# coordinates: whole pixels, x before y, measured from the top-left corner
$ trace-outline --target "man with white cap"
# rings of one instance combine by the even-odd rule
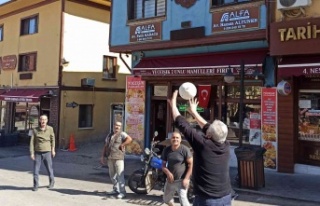
[[[172,99],[167,99],[172,108],[172,113],[175,125],[185,137],[192,147],[194,152],[193,177],[195,199],[192,206],[205,206],[224,205],[226,206],[231,205],[231,188],[229,172],[230,144],[226,139],[228,132],[228,128],[223,122],[216,120],[210,125],[205,119],[201,117],[197,110],[198,100],[193,98],[189,100],[190,106],[188,110],[195,119],[202,130],[202,132],[197,132],[186,120],[180,113],[177,107],[177,100],[178,90],[173,93]]]

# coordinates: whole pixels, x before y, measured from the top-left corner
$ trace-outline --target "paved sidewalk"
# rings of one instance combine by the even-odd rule
[[[293,174],[279,173],[273,170],[265,169],[265,180],[266,184],[264,188],[259,188],[258,190],[244,189],[237,186],[235,181],[232,182],[234,188],[241,196],[241,193],[253,193],[287,198],[301,200],[318,202],[320,206],[320,194],[319,190],[320,182],[320,175]],[[87,177],[91,181],[99,181],[107,175],[107,168],[99,164],[102,147],[101,143],[89,143],[85,145],[80,145],[76,151],[72,152],[57,150],[57,155],[53,162],[84,164],[82,165],[91,165],[95,174]],[[0,158],[16,157],[29,155],[28,146],[18,146],[14,147],[0,147]],[[126,156],[125,163],[125,176],[127,177],[135,170],[141,168],[142,164],[138,156]],[[237,168],[231,167],[230,172],[231,180],[234,180],[237,173]],[[77,178],[77,172],[81,176],[82,171],[75,171],[73,178]],[[105,168],[105,170],[100,168]]]

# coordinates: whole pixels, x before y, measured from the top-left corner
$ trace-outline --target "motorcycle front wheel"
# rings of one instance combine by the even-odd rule
[[[139,170],[133,172],[130,176],[128,180],[128,185],[129,187],[134,193],[139,194],[147,194],[147,190],[145,184],[145,180],[143,171]]]

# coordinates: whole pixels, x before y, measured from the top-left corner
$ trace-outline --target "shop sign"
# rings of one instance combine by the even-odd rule
[[[279,64],[278,75],[281,76],[291,76],[291,75],[295,76],[299,76],[304,75],[304,76],[315,75],[320,75],[320,66],[296,66],[296,67],[288,65],[288,67],[283,67],[280,65]]]
[[[212,32],[214,33],[232,31],[242,30],[246,29],[259,28],[259,20],[260,22],[259,11],[260,7],[256,6],[256,7],[243,8],[239,9],[234,9],[225,11],[214,12],[212,15]]]
[[[290,94],[292,90],[291,88],[291,84],[289,82],[282,80],[282,81],[278,83],[277,88],[278,93],[282,95],[288,95]]]
[[[151,76],[192,76],[196,75],[200,76],[219,75],[223,75],[227,73],[228,67],[229,66],[217,66],[219,67],[201,68],[168,68],[164,69],[160,68],[135,68],[133,71],[134,75]],[[234,67],[231,68],[231,72],[235,75],[240,75],[240,65],[238,68]],[[245,68],[245,74],[247,75],[251,75],[254,73],[255,69],[253,68]],[[259,70],[261,70],[261,67],[258,67]]]
[[[66,107],[70,107],[74,108],[78,106],[79,106],[79,104],[73,101],[74,102],[66,103]]]
[[[306,19],[302,19],[289,21],[276,22],[271,24],[270,29],[270,39],[271,41],[270,46],[270,50],[272,55],[277,55],[300,54],[312,54],[320,52],[320,48],[313,45],[318,45],[320,37],[320,18],[310,18]]]
[[[273,87],[271,88],[262,88],[261,94],[261,127],[262,145],[266,150],[265,154],[264,155],[264,166],[268,168],[276,169],[277,167],[277,111],[277,88]]]
[[[17,63],[17,59],[16,55],[10,55],[2,57],[1,62],[0,60],[1,65],[2,66],[0,66],[2,70],[14,70],[16,67]]]
[[[17,97],[5,96],[3,99],[3,101],[18,102],[35,102],[33,98],[23,97]]]
[[[151,41],[156,40],[161,40],[161,33],[162,27],[161,29],[162,22],[153,22],[155,23],[142,24],[131,26],[130,27],[130,43],[141,42]]]

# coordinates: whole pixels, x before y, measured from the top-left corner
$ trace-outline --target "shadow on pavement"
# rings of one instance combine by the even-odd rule
[[[93,195],[97,196],[101,196],[101,197],[105,196],[105,193],[103,192],[95,191],[89,192],[91,191],[87,191],[72,189],[51,189],[49,190],[65,194],[72,195],[84,195],[93,196]]]
[[[32,187],[20,187],[9,185],[1,185],[0,188],[0,190],[32,190]],[[45,186],[41,186],[43,187],[39,187],[39,189],[42,188],[48,188]]]

